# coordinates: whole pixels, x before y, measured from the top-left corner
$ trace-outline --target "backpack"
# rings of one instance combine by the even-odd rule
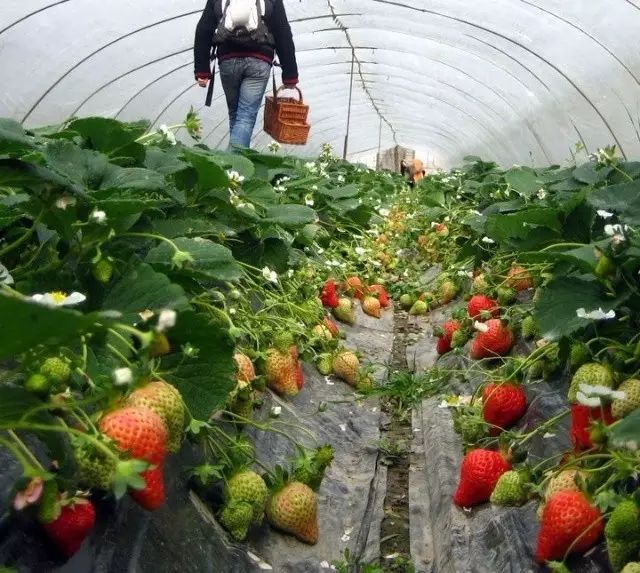
[[[260,45],[275,46],[275,40],[266,23],[265,18],[269,16],[272,9],[272,0],[221,0],[221,18],[214,35],[214,44],[219,45],[225,43],[233,44],[239,47]]]

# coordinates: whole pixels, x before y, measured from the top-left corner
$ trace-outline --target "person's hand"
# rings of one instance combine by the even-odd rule
[[[197,78],[197,83],[200,87],[205,88],[209,85],[208,84],[209,80],[206,78]]]

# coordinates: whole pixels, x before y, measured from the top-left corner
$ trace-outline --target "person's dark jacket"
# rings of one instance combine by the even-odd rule
[[[254,57],[272,63],[276,52],[282,68],[282,79],[284,84],[289,86],[298,84],[298,72],[295,54],[295,48],[291,30],[284,7],[283,0],[264,0],[272,3],[272,9],[270,15],[266,17],[266,23],[275,39],[275,48],[265,45],[258,45],[240,48],[224,44],[218,46],[217,55],[219,61],[235,57]],[[211,77],[211,71],[210,56],[214,34],[222,17],[222,0],[207,0],[206,6],[198,23],[195,34],[194,51],[195,77],[198,79]]]

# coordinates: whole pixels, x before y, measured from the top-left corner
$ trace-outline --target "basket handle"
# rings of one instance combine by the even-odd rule
[[[276,99],[278,94],[282,91],[289,89],[292,90],[296,90],[298,93],[299,99],[299,103],[303,104],[303,96],[301,90],[296,86],[291,86],[284,85],[280,86],[276,91],[275,95]]]

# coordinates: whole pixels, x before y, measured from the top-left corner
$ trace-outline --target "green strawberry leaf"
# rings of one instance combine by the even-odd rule
[[[53,345],[59,345],[82,334],[96,327],[99,317],[95,314],[84,315],[78,311],[57,307],[53,308],[24,299],[0,293],[0,359],[13,357],[40,344]]]
[[[553,340],[570,335],[584,327],[592,324],[593,320],[579,317],[577,313],[578,309],[585,309],[586,314],[601,309],[606,312],[616,309],[631,293],[627,293],[616,299],[607,298],[596,280],[587,280],[575,277],[560,276],[555,278],[544,288],[536,305],[534,316],[540,328],[543,337],[549,340]]]
[[[139,313],[146,310],[157,312],[163,309],[172,309],[178,311],[184,311],[189,309],[189,302],[181,286],[172,283],[166,275],[155,271],[148,264],[142,264],[125,275],[116,283],[103,302],[103,309],[108,310],[115,310],[122,313],[121,321],[130,324],[134,324],[140,321]]]
[[[179,269],[173,269],[173,263],[174,249],[164,241],[148,253],[145,261],[156,268],[169,273],[174,272],[186,274],[195,278],[231,281],[239,279],[242,274],[242,270],[235,260],[230,250],[221,245],[200,237],[192,238],[181,237],[173,240],[175,244],[181,251],[189,253],[192,259],[190,263]]]
[[[261,222],[277,224],[287,227],[299,227],[314,222],[316,218],[316,212],[308,206],[296,204],[284,204],[268,208],[266,214],[266,218]]]
[[[176,353],[164,357],[161,363],[161,368],[167,381],[175,385],[180,391],[184,401],[192,416],[201,420],[208,420],[215,410],[224,405],[230,392],[235,385],[235,363],[233,359],[234,344],[228,332],[228,325],[218,320],[193,312],[179,314],[176,324],[169,332],[170,341],[175,348],[185,348],[189,345],[191,351],[187,353]]]
[[[520,195],[528,198],[535,194],[543,185],[536,173],[533,169],[526,167],[515,167],[504,173],[505,181]]]
[[[76,132],[84,138],[91,148],[113,157],[126,157],[138,162],[145,157],[145,149],[143,145],[134,141],[146,132],[149,123],[143,122],[129,124],[123,123],[113,119],[100,117],[88,117],[71,121],[66,127],[66,130]]]
[[[17,154],[27,152],[34,146],[31,140],[26,134],[21,125],[16,121],[9,119],[0,118],[0,158],[8,157]]]
[[[636,180],[631,182],[608,186],[593,192],[588,198],[588,202],[595,208],[613,212],[618,215],[621,222],[632,225],[640,225],[640,181]]]

